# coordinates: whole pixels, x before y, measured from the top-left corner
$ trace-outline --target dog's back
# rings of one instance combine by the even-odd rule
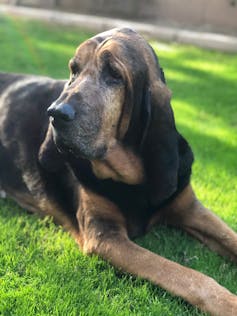
[[[0,71],[0,93],[2,93],[8,86],[13,84],[16,81],[20,80],[22,77],[23,76],[19,74],[1,73]]]

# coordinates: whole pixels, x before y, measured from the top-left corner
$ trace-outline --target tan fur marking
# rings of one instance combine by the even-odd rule
[[[94,193],[88,190],[81,187],[80,190],[80,205],[77,213],[77,217],[80,229],[81,239],[83,241],[82,248],[83,252],[88,254],[95,253],[101,238],[103,238],[104,232],[94,228],[91,223],[96,221],[96,219],[108,220],[115,223],[119,227],[121,232],[126,235],[125,229],[126,225],[125,220],[121,213],[116,205],[105,198]],[[108,231],[107,234],[114,234],[114,231]]]
[[[215,280],[199,272],[180,265],[155,254],[133,243],[123,236],[120,236],[115,239],[109,239],[100,244],[97,249],[97,253],[109,261],[114,265],[128,272],[139,276],[149,280],[165,289],[171,293],[180,296],[192,304],[203,310],[208,312],[212,315],[224,316],[235,316],[235,312],[237,308],[237,303],[236,296],[232,294],[226,289],[218,284]]]
[[[149,224],[154,224],[155,220],[160,220],[160,219],[170,225],[182,228],[205,244],[211,249],[217,252],[223,256],[227,256],[235,262],[237,262],[237,234],[230,228],[218,217],[212,212],[203,206],[199,200],[196,197],[192,189],[191,185],[189,185],[166,207],[162,210],[158,212],[157,219],[155,214]]]
[[[98,160],[93,160],[92,163],[93,171],[97,177],[103,179],[110,178],[116,181],[124,182],[130,184],[139,184],[143,182],[145,177],[144,172],[143,165],[139,157],[134,154],[131,150],[125,148],[121,145],[119,143],[115,143],[111,148],[109,148],[107,153],[105,157],[102,161]]]
[[[125,88],[123,84],[123,88],[116,92],[116,94],[110,94],[110,102],[106,104],[110,107],[114,108],[114,104],[118,104],[117,108],[118,110],[116,114],[116,122],[115,119],[117,132],[117,139],[122,140],[128,129],[132,111],[132,104],[126,104],[125,93]],[[117,44],[117,41],[110,40],[101,48],[100,54],[108,50],[113,57],[113,62],[119,70],[122,76],[126,82],[126,89],[131,90],[132,88],[131,75],[127,65],[124,64],[121,57],[124,53],[121,46]],[[111,111],[111,108],[108,109]]]
[[[109,145],[114,142],[115,137],[116,139],[117,133],[117,127],[122,108],[124,101],[124,87],[120,87],[115,90],[116,91],[108,89],[103,95],[104,101],[104,105],[102,119],[102,123],[101,127],[100,132],[96,140],[95,145],[98,146],[101,144],[107,143]]]
[[[91,59],[98,44],[97,41],[93,40],[94,39],[89,39],[80,45],[76,50],[75,54],[75,58],[77,61],[78,58],[78,62],[80,64],[86,65]],[[78,55],[80,55],[80,59],[79,60],[78,57]]]

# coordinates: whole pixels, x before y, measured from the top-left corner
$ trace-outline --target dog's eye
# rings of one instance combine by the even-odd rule
[[[70,76],[69,83],[68,81],[68,86],[73,83],[73,82],[79,74],[80,72],[79,66],[75,59],[71,59],[69,62]]]
[[[79,72],[79,66],[77,62],[73,57],[69,62],[69,63],[68,65],[70,70],[72,74],[75,74]]]
[[[120,82],[124,79],[123,78],[118,69],[117,69],[112,65],[109,63],[105,66],[104,71],[104,77],[107,84],[111,84],[122,83]]]
[[[109,72],[112,78],[113,76],[113,78],[118,80],[122,79],[121,75],[118,70],[111,66],[109,68]]]

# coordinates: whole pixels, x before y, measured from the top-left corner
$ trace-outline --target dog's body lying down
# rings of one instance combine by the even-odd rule
[[[0,177],[2,188],[23,207],[33,212],[50,215],[70,232],[85,253],[96,253],[125,271],[145,278],[175,294],[213,315],[237,316],[237,297],[208,277],[198,272],[165,259],[134,244],[129,238],[145,233],[155,224],[164,222],[184,229],[216,251],[237,262],[237,235],[212,213],[200,204],[191,188],[190,179],[193,154],[187,142],[176,130],[172,111],[170,104],[170,93],[165,84],[163,72],[151,47],[134,31],[127,29],[116,29],[101,34],[85,42],[78,48],[74,57],[70,62],[71,76],[69,82],[52,80],[48,78],[9,74],[0,74]]]

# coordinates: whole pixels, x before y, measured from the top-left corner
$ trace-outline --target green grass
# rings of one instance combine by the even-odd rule
[[[190,305],[147,282],[122,273],[112,267],[107,263],[95,257],[88,257],[83,255],[69,236],[48,219],[43,220],[27,213],[11,201],[1,200],[0,208],[0,315],[122,315],[160,315],[165,316],[204,315]],[[207,51],[187,46],[151,42],[158,54],[166,75],[167,82],[173,93],[173,106],[178,128],[189,141],[195,153],[196,159],[193,170],[193,184],[196,192],[205,205],[212,208],[237,232],[237,158],[237,91],[236,87],[237,77],[237,56]],[[64,27],[57,25],[44,25],[38,22],[31,22],[9,17],[0,16],[0,71],[21,72],[48,75],[58,78],[68,77],[67,64],[77,45],[91,35],[75,28]],[[237,294],[237,267],[225,259],[221,258],[182,232],[172,229],[162,227],[154,230],[136,242],[168,258],[196,269],[214,277],[217,281]]]

